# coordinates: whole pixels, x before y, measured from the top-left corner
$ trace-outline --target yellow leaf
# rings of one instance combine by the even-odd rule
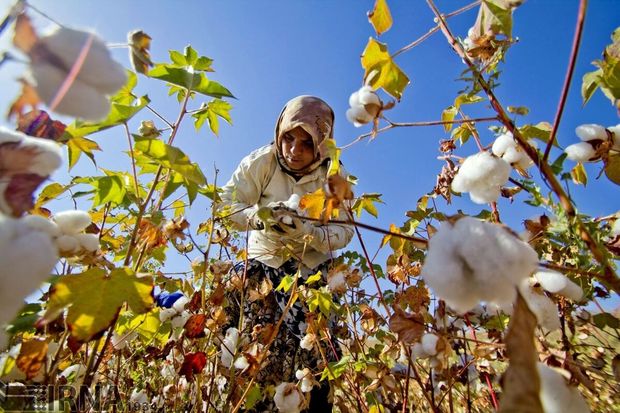
[[[36,376],[45,362],[48,348],[48,343],[45,341],[37,339],[32,339],[34,340],[24,341],[21,346],[19,354],[16,361],[17,367],[26,374],[27,379],[31,379]]]
[[[387,49],[387,45],[379,42],[371,37],[362,55],[361,62],[362,66],[365,70],[365,78],[373,89],[382,88],[388,93],[400,101],[405,88],[409,83],[409,79],[405,73],[394,63]]]
[[[152,38],[147,34],[140,30],[129,32],[128,36],[131,64],[135,71],[140,73],[145,74],[153,64],[150,58],[149,50]]]
[[[72,335],[78,341],[85,342],[103,331],[113,323],[122,305],[126,302],[134,313],[141,314],[147,312],[152,306],[154,301],[152,295],[153,285],[150,277],[138,277],[130,268],[116,268],[110,273],[98,268],[93,268],[81,274],[64,276],[52,288],[47,310],[44,319],[51,322],[64,308],[69,307],[66,320]]]
[[[324,209],[326,197],[323,189],[319,187],[315,192],[302,196],[299,205],[300,208],[306,210],[310,218],[319,219]]]
[[[388,234],[384,236],[381,243],[381,247],[384,247],[391,239],[392,237],[393,236]],[[392,233],[400,233],[400,231],[398,227],[395,226],[397,225],[391,224],[390,223],[390,227],[389,231]]]
[[[584,167],[582,163],[578,163],[570,172],[571,177],[574,183],[576,184],[580,184],[585,186],[587,183],[587,174]]]
[[[368,12],[368,17],[370,21],[378,36],[387,31],[391,28],[393,22],[391,14],[388,6],[386,0],[376,0],[374,7],[372,11]]]
[[[610,156],[605,160],[605,174],[609,180],[619,185],[620,185],[620,154],[614,154],[613,156],[610,152]]]

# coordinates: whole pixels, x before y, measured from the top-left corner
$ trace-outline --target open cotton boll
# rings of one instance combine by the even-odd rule
[[[43,46],[62,61],[66,68],[71,68],[92,36],[92,40],[85,59],[77,76],[79,80],[88,84],[105,94],[113,94],[125,84],[127,77],[125,68],[111,58],[110,52],[101,38],[93,33],[64,27],[57,27],[39,39],[38,44]]]
[[[61,235],[60,237],[56,238],[55,242],[57,247],[61,252],[68,253],[72,253],[76,252],[80,249],[80,245],[78,241],[74,235]]]
[[[502,159],[493,156],[487,152],[480,152],[467,158],[460,167],[451,185],[452,190],[456,192],[469,192],[473,190],[476,194],[472,198],[472,202],[483,203],[487,203],[491,194],[496,194],[499,198],[499,193],[498,189],[507,182],[511,169],[510,165]],[[491,200],[496,202],[497,198]]]
[[[57,105],[52,110],[66,115],[73,116],[92,121],[97,121],[106,117],[110,109],[110,105],[106,97],[96,89],[88,84],[78,79],[74,79],[69,89]],[[67,77],[67,73],[48,63],[43,62],[30,67],[30,77],[33,82],[38,95],[47,105],[51,105],[55,98],[58,91]]]
[[[520,161],[523,153],[518,151],[515,147],[509,147],[502,156],[502,160],[503,159],[510,164],[516,163],[516,162]]]
[[[25,135],[20,145],[20,147],[27,151],[30,151],[36,154],[32,159],[29,167],[29,171],[42,176],[48,176],[62,165],[62,153],[58,144],[48,139],[36,138]]]
[[[501,194],[501,189],[498,185],[493,187],[487,187],[477,188],[479,187],[472,188],[469,192],[470,199],[477,204],[484,204],[497,201]]]
[[[284,202],[285,206],[293,210],[297,210],[299,207],[300,200],[300,196],[297,194],[292,194],[287,201]]]
[[[180,328],[184,327],[188,319],[189,319],[191,315],[188,311],[184,311],[179,314],[171,319],[171,326],[173,329]]]
[[[54,214],[52,218],[64,234],[73,235],[77,234],[81,232],[90,225],[92,221],[90,216],[87,212],[79,210],[67,210]]]
[[[583,141],[586,142],[593,140],[607,140],[608,138],[607,133],[604,127],[600,125],[596,124],[585,124],[577,127],[575,130],[576,135]]]
[[[516,142],[514,141],[512,133],[508,132],[501,135],[497,137],[493,144],[491,149],[493,154],[499,157],[502,157],[506,151],[510,148],[516,148]]]
[[[349,122],[353,123],[355,127],[360,127],[364,124],[371,122],[375,118],[365,110],[363,106],[355,106],[350,108],[346,112],[346,117]]]
[[[159,313],[159,318],[162,323],[167,321],[168,320],[177,315],[177,311],[171,308],[162,308]]]
[[[616,151],[620,151],[620,124],[606,128],[612,133],[613,145],[613,149]]]
[[[472,309],[481,301],[503,305],[513,301],[515,294],[515,288],[523,279],[528,278],[538,265],[537,253],[527,244],[499,225],[486,222],[470,217],[463,217],[452,224],[445,222],[430,240],[426,257],[422,269],[421,276],[438,297],[445,300],[449,307],[462,314]]]
[[[26,215],[21,220],[31,228],[37,230],[47,233],[50,237],[54,238],[60,236],[61,232],[57,224],[49,219],[39,215]]]
[[[553,369],[540,362],[536,364],[541,384],[539,396],[545,413],[584,413],[591,412],[582,395],[576,387],[569,386],[563,376]]]
[[[184,295],[175,301],[172,307],[174,310],[180,313],[184,310],[186,305],[191,301],[190,298]]]
[[[542,287],[545,290],[552,293],[556,293],[564,296],[574,301],[580,301],[583,297],[583,289],[563,274],[553,271],[540,271],[534,274],[535,277]]]
[[[435,356],[437,353],[437,348],[436,348],[439,338],[436,334],[428,333],[422,337],[421,342],[424,351],[427,355],[431,356]]]
[[[559,329],[561,326],[557,308],[551,299],[535,289],[531,285],[532,280],[524,280],[519,289],[529,308],[536,317],[539,325],[549,331],[553,331]]]
[[[611,228],[610,234],[613,236],[615,236],[620,235],[620,218],[619,218],[615,220]]]
[[[588,162],[592,159],[596,159],[597,157],[594,147],[587,142],[578,142],[580,143],[573,144],[566,147],[564,151],[568,158],[576,162]]]
[[[278,385],[274,396],[274,402],[279,412],[286,413],[299,413],[303,406],[304,396],[294,383],[283,382]]]
[[[381,103],[380,99],[370,86],[363,86],[359,91],[358,96],[359,104],[364,105],[380,105]]]
[[[228,368],[232,367],[234,353],[235,353],[238,342],[239,336],[239,332],[237,328],[231,327],[226,332],[225,338],[222,340],[221,349],[221,361],[224,366]]]
[[[50,140],[40,138],[32,137],[18,131],[12,131],[4,127],[0,127],[0,146],[3,150],[0,154],[0,161],[3,165],[3,174],[35,173],[40,176],[47,176],[60,167],[62,163],[62,152],[58,144]]]
[[[241,356],[237,358],[234,363],[234,367],[239,370],[245,370],[250,365],[246,357],[245,356]]]
[[[78,243],[81,248],[89,252],[96,252],[99,248],[99,239],[98,235],[94,234],[89,234],[83,233],[85,234],[78,234],[74,235],[74,236]]]

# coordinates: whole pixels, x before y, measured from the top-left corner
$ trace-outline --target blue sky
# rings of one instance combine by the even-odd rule
[[[31,0],[31,4],[67,26],[94,29],[109,43],[124,43],[127,32],[140,27],[153,38],[151,51],[154,62],[168,61],[168,49],[182,50],[187,44],[214,60],[215,73],[209,75],[234,92],[233,127],[223,126],[216,139],[206,128],[196,133],[190,121],[182,127],[176,142],[203,170],[212,182],[214,164],[221,170],[217,183],[224,184],[242,157],[272,139],[275,121],[285,101],[299,94],[315,94],[333,106],[336,114],[335,136],[340,146],[369,131],[369,127],[355,128],[345,118],[349,95],[361,86],[363,73],[359,58],[370,36],[376,36],[365,15],[375,2],[358,0],[212,1]],[[505,105],[530,107],[529,115],[518,120],[518,124],[553,121],[570,51],[578,4],[576,0],[531,0],[515,11],[513,32],[520,42],[508,52],[498,96]],[[364,141],[343,152],[342,159],[348,171],[360,178],[356,193],[382,192],[385,204],[379,206],[379,219],[364,215],[362,221],[384,228],[406,221],[405,212],[414,208],[418,198],[432,189],[443,162],[436,160],[438,141],[447,137],[442,127],[403,128],[385,133],[372,142]],[[424,43],[395,59],[412,80],[400,104],[386,115],[392,120],[404,122],[437,120],[464,84],[456,80],[464,67],[439,32]],[[599,58],[614,29],[620,24],[620,9],[616,0],[591,0],[586,18],[584,36],[571,91],[557,138],[563,147],[576,141],[575,127],[586,122],[609,126],[619,123],[618,114],[600,92],[583,108],[579,92],[583,73],[594,69],[589,62]],[[424,1],[388,1],[394,18],[394,27],[380,38],[393,52],[421,36],[433,26],[433,16]],[[586,189],[570,187],[581,211],[594,216],[606,215],[618,211],[617,186],[603,178],[595,180],[600,165],[588,165],[590,180]],[[127,149],[124,131],[118,128],[92,136],[105,151],[97,156],[99,166],[127,171],[130,161],[119,152]],[[173,120],[178,107],[161,83],[140,77],[139,91],[150,95],[154,107]],[[18,88],[14,80],[26,69],[22,63],[8,63],[0,67],[0,113],[5,113]],[[503,199],[498,205],[504,221],[519,231],[522,220],[541,212],[520,203],[524,196],[519,194],[514,205]],[[475,9],[448,20],[453,32],[464,37],[476,18]],[[459,209],[475,215],[481,208],[465,197],[442,209],[450,214]],[[208,203],[198,202],[189,218],[194,226],[207,216]],[[71,173],[75,175],[95,174],[93,166],[84,158]],[[445,14],[469,3],[463,1],[436,1]],[[463,157],[478,150],[472,141],[456,151]],[[114,49],[114,56],[128,67],[127,49]],[[365,233],[371,252],[377,249],[380,237]],[[10,33],[5,31],[0,39],[0,52],[9,49]],[[481,124],[479,128],[484,144],[492,143],[492,134]],[[37,27],[43,28],[54,24],[32,12]],[[0,0],[0,11],[7,10],[12,1]],[[54,176],[61,181],[67,180],[66,170]],[[137,120],[154,118],[145,111]],[[190,107],[197,108],[203,100],[197,99]]]

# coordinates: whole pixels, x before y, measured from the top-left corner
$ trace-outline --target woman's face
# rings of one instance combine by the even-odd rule
[[[312,138],[305,130],[300,127],[297,127],[283,134],[281,141],[281,152],[289,168],[294,171],[302,170],[311,165],[315,159],[314,146]]]

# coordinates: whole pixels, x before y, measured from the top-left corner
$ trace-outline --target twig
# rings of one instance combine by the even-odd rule
[[[581,0],[579,6],[577,21],[574,35],[572,48],[563,87],[557,109],[551,133],[544,152],[543,158],[543,162],[547,161],[551,149],[555,140],[556,134],[559,126],[569,90],[581,41],[587,6],[587,0]]]
[[[127,122],[123,123],[125,129],[129,147],[130,151],[131,164],[134,181],[134,189],[136,194],[136,198],[140,201],[140,196],[139,191],[137,173],[135,159],[133,146],[131,138],[131,134]]]

